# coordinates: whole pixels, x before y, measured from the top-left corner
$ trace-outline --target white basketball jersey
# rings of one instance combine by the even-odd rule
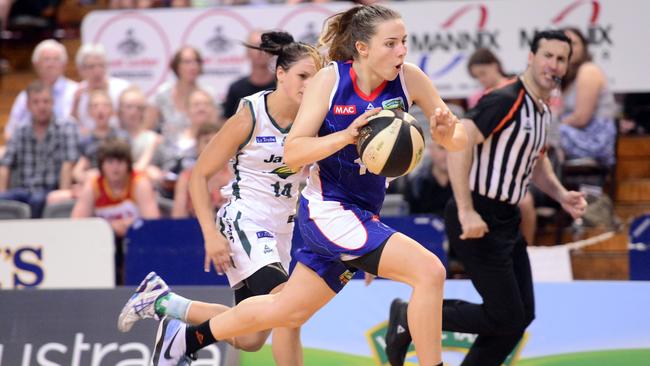
[[[293,172],[285,165],[283,160],[285,140],[290,128],[283,129],[270,117],[267,110],[266,99],[271,90],[265,90],[244,98],[240,108],[249,108],[253,117],[253,127],[248,141],[242,145],[234,158],[230,162],[234,175],[234,179],[222,189],[222,193],[230,198],[228,210],[237,209],[245,217],[273,232],[280,233],[287,233],[292,232],[300,183],[306,179],[306,170],[302,168],[301,172]]]

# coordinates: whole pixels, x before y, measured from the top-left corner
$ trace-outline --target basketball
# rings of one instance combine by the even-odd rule
[[[359,130],[359,137],[357,143],[357,150],[362,162],[371,173],[388,177],[397,177],[407,174],[415,168],[422,158],[425,144],[423,133],[415,118],[409,114],[400,110],[383,110],[368,119],[368,124]]]

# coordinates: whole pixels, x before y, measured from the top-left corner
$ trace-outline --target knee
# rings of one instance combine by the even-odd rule
[[[414,285],[431,288],[442,288],[446,277],[446,271],[443,265],[437,259],[414,266]]]
[[[266,337],[255,336],[257,337],[235,338],[235,348],[247,352],[257,352],[262,348],[266,341]]]
[[[523,333],[527,327],[531,324],[534,319],[534,314],[521,309],[503,313],[498,317],[494,319],[493,325],[496,333],[503,334],[514,334]]]

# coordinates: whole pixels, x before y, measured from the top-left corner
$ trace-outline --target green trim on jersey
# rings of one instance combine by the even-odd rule
[[[289,133],[290,129],[291,129],[292,123],[290,124],[285,128],[280,127],[269,112],[268,109],[267,96],[271,93],[268,93],[264,95],[264,105],[266,114],[274,127],[278,129],[280,132],[284,134]]]
[[[233,164],[233,172],[235,176],[235,179],[232,184],[232,195],[237,199],[241,199],[240,192],[239,182],[241,179],[239,172],[238,166],[239,164],[239,156],[243,153],[239,152],[235,155],[235,161]]]
[[[256,121],[256,117],[254,111],[253,106],[251,102],[245,99],[243,99],[243,100],[245,104],[250,110],[250,111],[252,118],[252,127],[250,132],[244,143],[243,143],[239,146],[239,150],[240,150],[249,143],[254,133],[255,129]]]
[[[250,259],[250,257],[251,245],[249,241],[246,236],[245,232],[241,231],[240,227],[239,226],[239,222],[238,222],[241,217],[241,212],[238,212],[233,224],[236,232],[243,247]]]

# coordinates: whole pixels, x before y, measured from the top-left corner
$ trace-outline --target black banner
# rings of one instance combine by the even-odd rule
[[[0,290],[0,365],[15,366],[41,365],[46,366],[64,365],[77,366],[147,366],[152,353],[158,322],[148,319],[137,322],[129,333],[120,333],[116,328],[117,317],[123,305],[133,292],[133,288],[119,288],[108,290]],[[174,291],[190,299],[226,304],[232,304],[232,292],[228,287],[205,286],[201,287],[175,287]],[[193,366],[224,366],[231,364],[236,352],[228,345],[221,342],[202,351]]]

